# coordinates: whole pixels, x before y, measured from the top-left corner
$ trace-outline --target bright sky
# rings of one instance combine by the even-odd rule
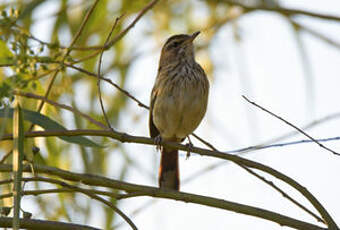
[[[205,119],[195,133],[207,140],[222,150],[231,150],[253,145],[291,131],[292,128],[247,103],[241,96],[244,95],[300,127],[318,118],[340,111],[339,69],[340,63],[340,51],[307,34],[303,34],[302,39],[307,56],[307,71],[303,68],[301,55],[291,27],[284,19],[276,14],[265,12],[255,12],[243,17],[239,22],[242,38],[241,44],[234,42],[231,25],[224,26],[212,41],[210,52],[216,64],[214,75],[211,82],[209,108]],[[245,157],[272,167],[298,181],[317,197],[340,225],[340,217],[338,171],[340,167],[340,158],[320,148],[315,144],[309,143],[270,149],[249,153]],[[182,185],[182,191],[209,196],[260,207],[316,224],[313,219],[290,203],[271,188],[233,164],[228,163]],[[210,229],[272,229],[287,229],[271,222],[222,210],[176,201],[157,199],[156,203],[150,206],[132,219],[140,229],[156,230],[191,229],[201,230]],[[149,96],[156,74],[160,48],[156,52],[143,55],[131,70],[126,89],[145,103],[149,104]],[[127,182],[157,186],[157,169],[159,155],[154,148],[147,146],[126,144],[126,152],[131,157],[137,158],[140,165],[154,175],[153,180],[133,169],[128,176]],[[131,101],[126,111],[127,116],[120,125],[119,129],[131,134],[148,136],[148,113]],[[310,0],[290,1],[284,1],[284,6],[340,15],[340,2],[333,0],[324,1]],[[180,159],[181,179],[184,180],[199,170],[220,161],[211,158],[194,155],[187,161],[183,153]],[[334,39],[340,38],[340,24],[303,17],[296,17],[296,19]],[[340,120],[333,120],[308,131],[314,138],[325,138],[339,136]],[[120,207],[127,215],[153,198],[138,197],[122,201]],[[300,195],[271,177],[265,176],[304,204],[311,207]],[[121,154],[116,152],[111,154],[112,168],[112,177],[115,178],[115,167],[120,167]],[[128,36],[136,38],[147,26],[139,23]],[[101,213],[95,213],[89,223],[100,227]],[[327,142],[326,145],[340,152],[340,142]],[[40,38],[48,40],[46,34],[39,33],[37,27],[32,32]],[[142,50],[155,46],[154,40],[148,40]],[[296,140],[307,139],[300,134],[288,140]],[[51,21],[45,20],[42,25],[47,28]],[[137,114],[140,118],[138,124],[133,120]],[[127,224],[119,229],[129,229]],[[51,6],[45,6],[44,12],[48,10]],[[132,38],[132,42],[139,42]]]

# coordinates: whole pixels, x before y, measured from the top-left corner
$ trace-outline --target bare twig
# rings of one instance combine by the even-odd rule
[[[191,147],[190,151],[201,155],[213,157],[232,161],[233,162],[251,168],[257,169],[267,173],[285,182],[294,188],[302,194],[305,198],[309,200],[312,205],[316,208],[331,230],[332,229],[337,229],[337,226],[333,219],[328,212],[322,205],[307,189],[291,178],[268,166],[262,164],[258,162],[253,161],[234,155],[229,154],[217,151],[212,151],[196,147]],[[153,138],[149,138],[137,136],[132,136],[125,133],[121,133],[116,131],[100,130],[59,130],[57,131],[38,131],[26,133],[25,137],[48,136],[104,136],[113,138],[122,142],[129,142],[152,145],[155,145]],[[188,151],[188,146],[177,143],[162,141],[161,144],[162,146],[176,149],[184,151]],[[11,136],[5,135],[5,139],[11,138]]]
[[[272,187],[277,191],[282,194],[283,197],[287,199],[300,208],[312,216],[318,221],[322,223],[324,223],[326,222],[317,215],[308,209],[303,205],[294,199],[281,189],[277,186],[271,181],[269,181],[265,178],[256,173],[252,170],[248,168],[241,165],[240,165],[242,168],[259,179],[261,180],[268,185]]]
[[[128,217],[119,209],[110,202],[106,200],[95,194],[95,192],[88,189],[84,189],[67,183],[66,182],[55,179],[42,177],[35,177],[31,178],[25,178],[25,181],[33,181],[46,182],[61,185],[59,186],[65,187],[70,189],[84,194],[90,197],[103,203],[108,206],[112,209],[119,215],[130,225],[132,229],[137,230],[137,228],[130,218]]]
[[[102,112],[104,116],[107,125],[112,131],[112,128],[110,124],[110,122],[105,111],[105,110],[102,99],[101,92],[100,82],[101,78],[101,69],[102,57],[105,50],[104,51],[104,47],[103,49],[101,49],[99,60],[98,69],[97,79],[98,77],[97,83],[98,95]],[[104,44],[106,44],[110,38],[112,34],[114,29],[115,29],[117,24],[121,17],[117,17],[115,21],[108,36],[107,37]]]
[[[271,148],[281,147],[293,145],[308,143],[311,143],[315,141],[308,139],[305,139],[301,140],[295,141],[280,143],[268,145],[259,145],[251,146],[244,148],[233,150],[225,151],[225,153],[231,153],[242,154],[247,153],[251,151],[256,151]],[[317,140],[318,142],[322,142],[335,141],[340,140],[340,136],[336,136],[336,137],[325,138],[319,139],[314,139]]]
[[[321,230],[326,230],[324,228],[273,212],[256,207],[241,204],[221,199],[181,192],[173,190],[155,188],[155,187],[137,185],[107,178],[105,177],[90,174],[74,173],[69,171],[51,167],[39,165],[35,166],[37,173],[44,173],[62,178],[66,180],[78,182],[92,186],[98,186],[122,190],[132,193],[138,192],[143,193],[147,196],[170,199],[194,203],[236,212],[261,218],[278,223],[281,225],[287,226],[298,229]],[[11,165],[0,165],[0,172],[6,172],[11,170]],[[24,167],[25,172],[29,172],[30,168],[27,166]],[[331,227],[330,225],[330,229],[337,229]]]
[[[333,15],[329,15],[318,13],[296,9],[281,7],[269,7],[262,5],[251,6],[249,5],[244,4],[239,1],[231,0],[224,0],[222,1],[233,5],[237,5],[243,8],[248,11],[261,10],[275,12],[285,15],[289,16],[292,15],[301,15],[319,18],[329,20],[340,21],[340,17]]]
[[[85,57],[78,60],[77,62],[82,62],[82,61],[90,59],[97,56],[101,51],[103,49],[108,49],[111,47],[128,33],[137,22],[141,19],[143,15],[155,5],[159,0],[153,0],[142,9],[136,17],[131,23],[130,25],[123,30],[111,40],[103,47],[99,46],[89,47],[87,47],[87,49],[92,50],[98,50],[93,53]],[[84,46],[83,50],[85,48]]]
[[[101,77],[103,76],[99,76],[100,78],[102,80],[107,82],[117,89],[118,90],[134,101],[140,106],[146,109],[148,109],[150,108],[135,97],[129,93],[129,92],[122,88],[111,80],[112,79]],[[87,74],[88,76],[95,77],[97,78],[98,76],[97,74],[91,72],[81,68],[73,65],[71,64],[65,63],[65,66],[78,70],[80,72]]]
[[[300,208],[305,211],[309,214],[313,216],[316,220],[320,222],[325,223],[323,219],[321,219],[321,218],[294,199],[281,189],[272,182],[267,180],[265,177],[261,176],[257,173],[249,168],[239,163],[233,162],[235,163],[240,167],[247,171],[249,173],[256,177],[280,193],[286,198],[294,204],[298,206]],[[211,144],[207,142],[200,138],[200,140],[212,149],[212,150],[217,151],[217,149]],[[199,174],[195,173],[197,174],[195,175],[201,175]]]
[[[99,1],[100,0],[96,0],[92,6],[91,6],[90,10],[86,13],[85,17],[80,26],[76,34],[72,40],[68,48],[68,50],[65,56],[68,56],[72,49],[75,44],[79,38],[85,27],[90,17],[93,12]]]
[[[13,91],[14,96],[15,95],[24,96],[24,97],[36,99],[45,101],[45,102],[57,107],[73,112],[73,113],[81,116],[88,120],[90,122],[101,128],[106,129],[107,127],[102,123],[94,119],[88,115],[84,113],[81,112],[75,108],[72,107],[64,104],[61,104],[46,98],[42,96],[31,93],[29,93],[18,91]]]
[[[76,34],[72,40],[65,54],[62,59],[62,63],[64,62],[69,54],[72,50],[72,48],[76,42],[79,38],[81,34],[85,27],[85,26],[94,10],[99,1],[100,0],[96,0],[90,9],[85,16],[84,20],[83,20],[81,25]],[[47,98],[48,98],[49,95],[55,80],[61,68],[58,68],[54,73],[50,80],[49,84],[44,97]],[[38,107],[38,110],[36,111],[40,112],[44,105],[45,101],[42,100]],[[30,131],[34,128],[34,124],[32,124],[29,129]]]
[[[216,150],[214,146],[210,143],[206,141],[202,138],[197,135],[198,134],[192,133],[191,135],[193,136],[202,143],[208,147],[213,150]]]
[[[56,221],[52,221],[33,219],[26,219],[22,218],[21,220],[20,218],[20,227],[24,229],[29,229],[42,230],[46,229],[53,230],[76,230],[74,229],[81,230],[101,230],[101,229],[78,224],[68,223]],[[7,217],[0,217],[0,226],[5,228],[9,228],[11,227],[11,223],[13,218]]]
[[[254,102],[249,100],[246,96],[243,95],[242,97],[248,102],[253,105],[268,113],[273,116],[287,124],[295,129],[307,137],[320,146],[320,147],[325,149],[336,155],[340,155],[340,154],[325,146],[319,142],[314,138],[312,137],[304,131],[286,120],[270,111],[261,106]]]
[[[7,158],[11,155],[13,150],[12,149],[10,150],[1,158],[0,163],[1,164],[3,164]]]
[[[300,29],[300,30],[310,34],[317,38],[321,39],[321,40],[330,45],[336,48],[340,49],[340,42],[334,40],[315,30],[300,23],[297,20],[290,18],[290,22],[295,26]]]

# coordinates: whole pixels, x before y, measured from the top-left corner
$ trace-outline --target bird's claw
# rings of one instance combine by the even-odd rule
[[[159,135],[154,138],[154,142],[156,145],[156,150],[161,150],[161,145],[162,139],[160,135]]]
[[[190,142],[185,145],[188,147],[188,148],[186,156],[186,160],[188,160],[190,156],[190,154],[194,146],[191,141],[188,135],[188,140]]]

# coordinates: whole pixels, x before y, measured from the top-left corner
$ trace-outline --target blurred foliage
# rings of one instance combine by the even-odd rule
[[[42,96],[46,94],[54,74],[59,71],[53,83],[48,98],[54,101],[64,103],[78,109],[84,101],[87,105],[84,112],[93,118],[105,123],[98,103],[97,79],[80,72],[72,70],[64,65],[63,62],[77,66],[93,73],[97,73],[99,54],[97,49],[83,49],[87,47],[102,46],[116,18],[123,15],[116,28],[113,36],[123,30],[150,1],[144,0],[127,1],[123,0],[100,0],[70,54],[66,56],[70,42],[77,32],[87,12],[94,2],[82,0],[27,0],[23,1],[9,1],[0,4],[0,73],[0,95],[1,109],[12,104],[14,90],[29,92]],[[157,49],[169,34],[188,32],[200,30],[204,32],[197,53],[208,75],[212,76],[213,66],[207,46],[214,35],[223,25],[242,14],[242,9],[230,5],[225,2],[216,0],[200,1],[173,0],[168,2],[161,1],[136,24],[128,34],[134,34],[138,27],[145,28],[138,34],[140,42],[147,38],[152,38]],[[81,145],[71,144],[53,137],[26,140],[25,146],[26,154],[30,154],[37,147],[43,150],[34,157],[33,161],[66,169],[81,169],[85,172],[105,175],[110,167],[107,159],[113,151],[125,152],[119,144],[112,144],[108,138],[96,137],[94,141],[107,148],[87,148]],[[72,221],[72,214],[76,213],[78,220],[82,218],[86,222],[91,212],[96,212],[95,207],[77,198],[74,193],[57,194],[58,201],[39,195],[35,200],[44,218],[52,220],[66,219]],[[140,56],[138,44],[132,44],[130,37],[126,36],[104,53],[111,58],[104,61],[103,73],[114,73],[114,82],[124,89],[127,78],[134,77],[128,74],[134,63]],[[128,116],[123,113],[129,98],[112,88],[113,94],[102,92],[107,114],[113,127],[119,127],[121,116]],[[41,113],[68,128],[77,128],[90,129],[97,128],[93,124],[74,114],[66,116],[60,108],[45,104]],[[116,214],[109,209],[103,208],[106,229],[112,227]],[[116,178],[123,180],[134,160],[127,157]],[[22,97],[23,109],[36,111],[39,103],[35,100]],[[4,118],[0,118],[0,133],[12,133],[11,123]],[[12,145],[11,141],[2,141],[0,145],[1,152],[5,154],[11,151]],[[277,7],[277,1],[265,1],[252,1],[256,4],[263,4]],[[11,190],[10,186],[3,186],[0,193],[5,193]],[[0,206],[8,205],[9,199],[0,200]],[[40,24],[48,20],[49,25],[39,29]],[[35,182],[34,187],[39,190],[45,187]],[[26,120],[25,131],[29,130],[30,123]],[[75,91],[85,87],[86,92]],[[87,98],[76,98],[76,94],[82,96]],[[48,37],[43,41],[37,37]],[[5,162],[11,163],[11,156]],[[5,174],[1,178],[8,178]]]

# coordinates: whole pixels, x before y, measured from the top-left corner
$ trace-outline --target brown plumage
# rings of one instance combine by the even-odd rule
[[[209,89],[209,84],[205,72],[195,60],[194,53],[193,41],[200,32],[196,32],[191,35],[174,35],[167,40],[162,49],[157,77],[151,95],[149,123],[150,134],[152,138],[159,137],[163,140],[177,142],[181,142],[198,127],[206,112]],[[170,148],[161,148],[161,161],[159,171],[159,186],[162,188],[167,188],[179,190],[179,174],[178,151]]]

